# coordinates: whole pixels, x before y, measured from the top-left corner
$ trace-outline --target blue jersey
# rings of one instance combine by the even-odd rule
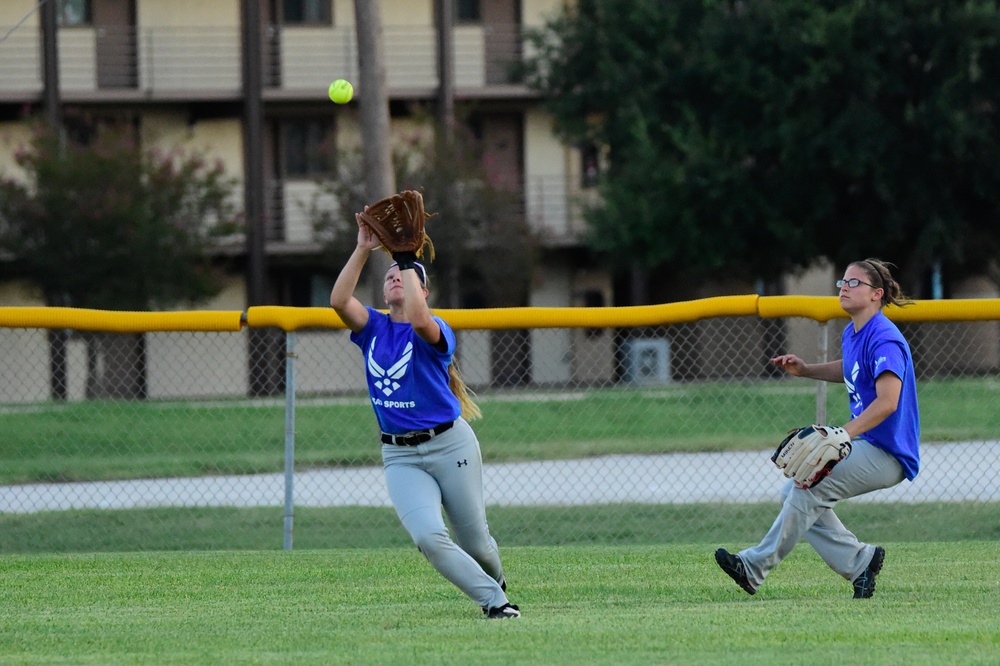
[[[883,372],[891,372],[901,379],[902,386],[896,411],[875,427],[859,436],[892,455],[901,463],[906,479],[913,481],[919,470],[919,448],[920,426],[915,378],[911,352],[908,344],[896,326],[880,311],[857,332],[849,324],[842,334],[843,372],[849,398],[852,418],[856,418],[876,397],[875,381]]]
[[[351,334],[350,339],[360,347],[364,357],[368,388],[377,420],[382,431],[393,435],[427,429],[457,419],[461,412],[460,403],[449,387],[449,368],[456,346],[455,332],[441,318],[434,317],[441,329],[441,335],[447,344],[444,352],[437,350],[419,337],[409,323],[393,322],[388,315],[368,306],[369,320],[360,332]]]

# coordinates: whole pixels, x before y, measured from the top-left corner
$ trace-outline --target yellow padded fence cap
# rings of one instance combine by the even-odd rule
[[[67,329],[126,333],[176,331],[241,331],[243,313],[239,311],[199,311],[153,312],[121,311],[52,307],[0,307],[0,327],[16,328]]]

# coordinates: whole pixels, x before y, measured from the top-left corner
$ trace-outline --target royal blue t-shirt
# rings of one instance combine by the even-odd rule
[[[456,346],[456,337],[448,324],[438,317],[434,317],[441,329],[441,334],[447,343],[446,352],[439,351],[419,337],[409,323],[393,322],[388,315],[368,306],[369,321],[360,332],[351,334],[350,339],[361,348],[364,357],[368,388],[377,420],[382,431],[391,434],[402,434],[417,430],[423,430],[457,419],[461,412],[460,403],[449,387],[449,368]]]
[[[919,449],[920,425],[914,369],[909,345],[896,326],[880,311],[856,333],[852,323],[847,326],[842,335],[843,373],[849,397],[852,418],[856,418],[877,397],[875,385],[877,379],[883,372],[891,372],[901,379],[902,386],[896,411],[875,427],[859,436],[892,455],[901,463],[906,478],[912,481],[919,472]]]

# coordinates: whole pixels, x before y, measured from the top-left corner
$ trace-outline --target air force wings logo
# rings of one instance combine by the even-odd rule
[[[397,381],[405,375],[412,355],[412,343],[407,344],[400,359],[387,369],[383,369],[373,358],[373,350],[378,337],[374,337],[369,348],[367,363],[368,371],[374,380],[374,385],[386,398],[401,386]]]
[[[856,387],[857,379],[860,372],[860,365],[856,361],[851,371],[851,376],[844,378],[849,397],[852,407],[852,412],[855,416],[861,411],[855,412],[854,410],[854,406],[862,407],[862,402],[861,397]]]
[[[883,364],[887,362],[887,357],[883,355],[878,358],[875,363],[874,375],[877,376],[881,373],[879,369]]]

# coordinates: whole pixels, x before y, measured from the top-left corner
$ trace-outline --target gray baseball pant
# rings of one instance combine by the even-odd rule
[[[850,455],[834,467],[830,475],[811,489],[796,488],[790,479],[782,491],[782,509],[768,532],[758,545],[740,552],[749,582],[756,588],[760,586],[770,571],[782,561],[799,541],[804,537],[832,570],[852,582],[868,565],[874,553],[874,546],[862,543],[847,529],[832,509],[837,501],[898,484],[904,479],[902,467],[892,455],[862,439],[853,439]]]
[[[504,575],[496,542],[490,534],[485,512],[481,453],[478,440],[471,426],[459,417],[453,428],[418,446],[382,445],[382,451],[387,489],[400,520],[415,544],[436,570],[483,608],[498,608],[509,602],[500,584]],[[454,542],[442,518],[442,506],[454,533]]]

